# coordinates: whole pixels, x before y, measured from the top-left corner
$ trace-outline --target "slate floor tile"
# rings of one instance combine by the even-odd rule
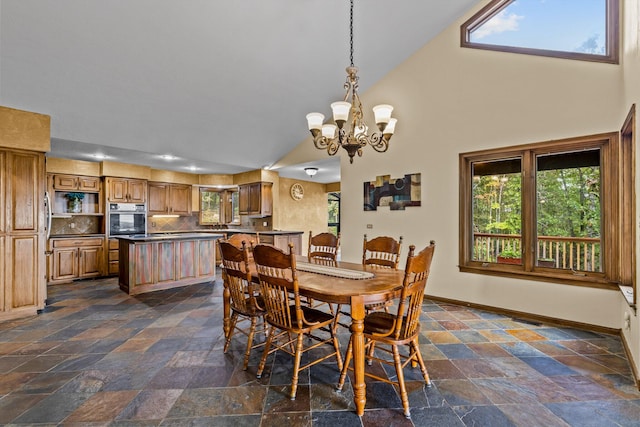
[[[318,426],[484,426],[637,426],[640,419],[640,395],[619,336],[567,328],[556,328],[453,304],[424,300],[419,343],[431,380],[431,387],[425,385],[419,370],[407,366],[404,370],[412,418],[406,419],[396,387],[377,380],[366,379],[366,408],[362,419],[355,414],[351,371],[341,393],[335,389],[339,374],[333,359],[301,372],[296,400],[289,399],[293,359],[285,354],[269,355],[262,378],[255,378],[261,351],[253,351],[247,371],[242,369],[246,337],[235,335],[228,352],[223,354],[222,285],[219,281],[131,297],[120,290],[115,277],[53,286],[48,289],[50,305],[37,317],[0,323],[0,424],[81,427],[219,426],[276,427]],[[376,362],[366,370],[394,380],[396,373],[392,367]],[[349,329],[339,328],[339,338],[344,352],[349,339]]]

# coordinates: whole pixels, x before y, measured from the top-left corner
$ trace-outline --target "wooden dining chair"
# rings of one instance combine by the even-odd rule
[[[397,241],[393,237],[385,236],[378,236],[371,240],[366,239],[368,235],[364,234],[362,264],[365,266],[371,266],[383,268],[391,268],[397,270],[398,268],[403,237],[401,235]],[[388,311],[389,303],[381,303],[364,306],[367,311],[382,310]]]
[[[332,357],[336,358],[338,369],[342,369],[342,360],[338,340],[333,331],[334,316],[330,314],[302,304],[299,288],[293,244],[289,244],[289,254],[271,245],[258,244],[253,248],[254,257],[266,310],[265,318],[269,326],[267,339],[256,377],[260,378],[264,369],[268,355],[279,350],[283,351],[294,357],[294,364],[291,385],[290,397],[293,401],[296,396],[299,372]],[[314,352],[309,354],[310,358],[305,365],[301,366],[301,356],[305,353],[324,345],[332,347],[332,352]],[[319,357],[313,359],[314,354]]]
[[[243,241],[240,248],[225,240],[218,241],[222,262],[222,276],[225,289],[229,292],[231,315],[230,323],[223,351],[226,353],[236,330],[248,337],[244,359],[243,369],[246,370],[249,362],[251,350],[264,345],[264,342],[255,343],[254,339],[259,319],[265,327],[264,316],[266,311],[263,307],[262,298],[259,294],[257,285],[252,282],[252,276],[249,265],[249,252],[247,243]],[[251,322],[247,328],[243,323],[247,321]]]
[[[397,242],[394,238],[387,236],[379,236],[371,240],[367,239],[366,233],[364,236],[362,262],[363,265],[373,265],[383,267],[392,268],[397,270],[400,258],[400,253],[403,239],[402,235]]]
[[[311,229],[309,233],[307,258],[311,261],[317,261],[321,262],[326,259],[326,260],[337,261],[340,239],[339,233],[336,237],[333,233],[325,232],[313,235]]]
[[[391,384],[396,385],[399,389],[405,416],[410,419],[410,412],[407,392],[404,380],[403,368],[410,363],[419,365],[426,385],[430,385],[430,379],[421,354],[419,344],[420,318],[425,288],[429,274],[435,248],[435,242],[431,240],[430,245],[414,256],[415,246],[411,245],[407,258],[402,290],[399,299],[395,300],[397,308],[396,314],[380,311],[375,311],[366,315],[364,321],[365,353],[370,362],[372,360],[396,367],[397,382],[365,371],[365,375],[371,378]],[[353,346],[351,337],[347,350],[337,389],[342,390],[353,353]],[[393,355],[393,359],[376,357],[373,351],[375,344],[380,344],[374,349]],[[407,345],[409,354],[401,354],[398,347]]]

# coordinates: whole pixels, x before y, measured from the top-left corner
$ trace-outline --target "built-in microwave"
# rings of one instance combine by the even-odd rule
[[[147,213],[145,204],[121,203],[109,203],[108,217],[109,225],[108,231],[109,236],[113,236],[135,234],[146,234],[147,228]]]

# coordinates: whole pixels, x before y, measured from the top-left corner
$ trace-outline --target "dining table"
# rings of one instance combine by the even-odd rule
[[[300,295],[331,304],[349,305],[351,310],[351,321],[350,330],[352,334],[354,373],[354,381],[353,388],[356,411],[359,416],[363,415],[366,402],[365,369],[365,342],[363,333],[365,313],[365,305],[382,303],[399,297],[403,285],[404,271],[354,263],[338,261],[331,264],[310,262],[305,256],[296,256],[296,269],[299,285]],[[225,335],[229,332],[230,324],[230,292],[225,288],[223,292],[224,312],[224,331]],[[258,282],[255,266],[250,266],[255,282]]]

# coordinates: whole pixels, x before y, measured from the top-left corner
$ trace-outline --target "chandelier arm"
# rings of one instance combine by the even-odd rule
[[[378,152],[387,152],[389,145],[389,140],[382,133],[378,132],[374,132],[370,138],[369,144]]]

